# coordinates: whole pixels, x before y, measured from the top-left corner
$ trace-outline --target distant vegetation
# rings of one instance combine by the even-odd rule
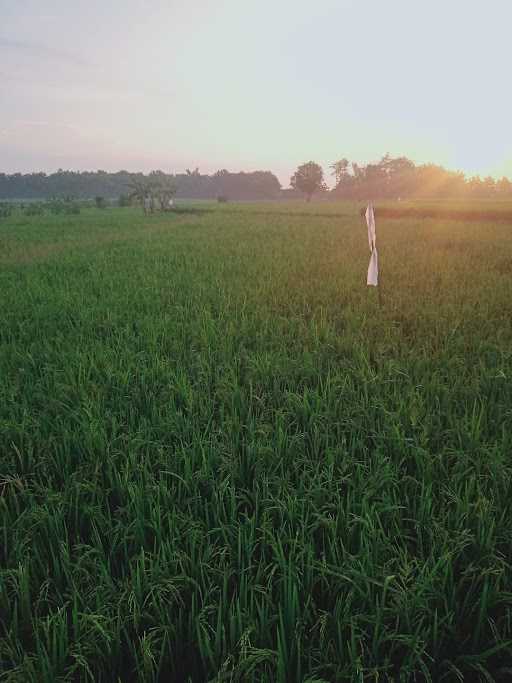
[[[62,199],[58,198],[51,198],[44,201],[30,201],[25,203],[5,202],[0,202],[0,220],[8,218],[16,213],[28,216],[41,216],[45,214],[60,214],[75,215],[79,214],[82,207],[91,204],[88,202],[80,201],[67,197]],[[97,208],[106,208],[107,204],[103,198],[97,197],[95,201]],[[100,207],[97,200],[101,200],[101,205]]]
[[[101,170],[80,172],[60,170],[56,173],[0,174],[0,200],[11,199],[21,200],[71,196],[81,199],[92,199],[96,197],[119,200],[121,205],[127,205],[129,196],[135,185],[144,186],[154,178],[160,179],[163,185],[174,185],[177,198],[201,199],[264,200],[321,197],[325,199],[483,199],[512,199],[512,182],[506,177],[496,180],[491,177],[466,177],[462,172],[450,171],[434,164],[418,165],[405,157],[394,158],[387,154],[377,163],[362,165],[343,158],[329,166],[336,186],[329,192],[323,181],[323,168],[313,161],[301,165],[290,179],[291,189],[282,189],[277,177],[270,171],[232,173],[224,168],[211,175],[201,174],[198,168],[177,174],[168,174],[156,170],[148,174],[123,172],[109,173]]]
[[[491,176],[483,179],[477,176],[467,178],[462,172],[449,171],[440,166],[432,164],[416,165],[406,157],[394,158],[386,154],[378,163],[361,166],[344,158],[331,165],[332,174],[335,178],[336,185],[331,194],[338,199],[387,199],[449,199],[463,198],[478,199],[512,199],[512,183],[506,177],[496,182]]]
[[[493,205],[488,205],[473,207],[468,207],[467,203],[461,207],[453,206],[451,202],[447,205],[437,203],[433,206],[423,205],[415,206],[399,205],[395,204],[391,206],[377,206],[375,215],[379,218],[402,219],[424,219],[451,220],[465,222],[476,222],[487,221],[507,223],[512,224],[512,208],[508,202],[500,209]],[[363,206],[361,213],[363,216],[365,210]]]
[[[231,173],[226,170],[220,170],[212,175],[201,175],[197,169],[183,174],[166,174],[161,171],[154,171],[149,174],[123,172],[109,173],[103,171],[89,172],[67,171],[61,170],[52,174],[39,173],[23,174],[0,174],[0,199],[42,199],[54,196],[72,196],[83,199],[102,197],[111,199],[123,197],[123,201],[133,190],[134,186],[142,187],[147,185],[153,177],[158,177],[165,186],[164,179],[176,185],[176,198],[216,199],[219,195],[234,200],[254,200],[279,198],[281,188],[277,177],[270,172],[262,171],[247,173]]]

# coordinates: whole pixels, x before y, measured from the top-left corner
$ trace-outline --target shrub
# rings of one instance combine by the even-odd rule
[[[64,210],[64,201],[57,199],[51,199],[46,202],[46,207],[51,213],[56,214],[61,214]]]
[[[6,202],[0,202],[0,220],[3,219],[7,218],[12,215],[13,209],[12,205]]]
[[[64,210],[67,215],[75,215],[80,214],[80,206],[79,204],[75,202],[70,202],[72,203],[66,203],[65,209]]]
[[[24,216],[39,216],[44,214],[44,206],[40,203],[30,203],[25,206],[24,212]]]
[[[56,198],[48,199],[45,206],[53,215],[64,214],[68,215],[75,214],[80,214],[80,203],[77,201],[69,197],[64,199]]]

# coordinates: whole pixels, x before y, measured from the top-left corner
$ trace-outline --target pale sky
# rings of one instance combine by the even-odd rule
[[[329,164],[343,156],[362,163],[378,160],[383,154],[405,155],[417,162],[433,162],[471,174],[512,175],[512,1],[501,0],[121,0],[0,0],[0,172],[70,169],[183,172],[187,166],[208,173],[217,170],[274,170],[285,187],[295,166],[310,159],[322,164],[327,174]]]

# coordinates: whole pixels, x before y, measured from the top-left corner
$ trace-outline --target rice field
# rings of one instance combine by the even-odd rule
[[[0,222],[0,680],[11,683],[106,682],[214,682],[273,683],[510,681],[512,672],[512,224],[478,208],[480,220],[392,215],[377,221],[382,298],[365,284],[369,256],[366,229],[354,203],[189,205],[174,213],[144,217],[139,209],[84,210],[78,215],[11,216]]]

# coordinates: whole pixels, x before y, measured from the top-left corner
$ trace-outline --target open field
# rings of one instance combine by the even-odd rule
[[[290,204],[198,205],[187,212],[146,217],[136,209],[87,210],[76,216],[13,216],[0,223],[0,680],[20,683],[173,681],[308,682],[512,680],[512,224],[500,220],[472,221],[412,218],[376,220],[383,299],[365,285],[369,255],[366,232],[356,204]],[[511,204],[496,207],[496,212],[512,212]]]

